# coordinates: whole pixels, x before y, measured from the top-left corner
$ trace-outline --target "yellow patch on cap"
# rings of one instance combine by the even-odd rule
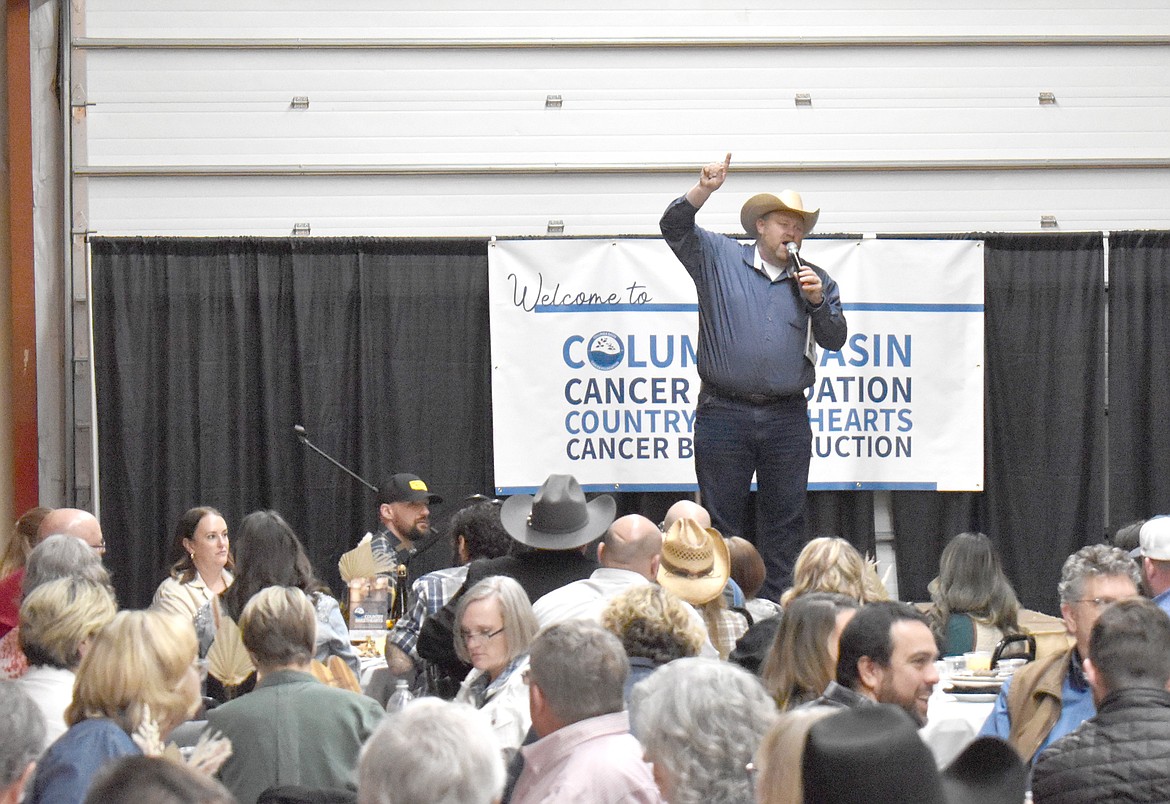
[[[419,479],[410,481],[409,485],[412,490],[421,491],[429,491],[424,481]]]

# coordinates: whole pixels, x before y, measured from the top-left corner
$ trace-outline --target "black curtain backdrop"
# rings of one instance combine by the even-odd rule
[[[303,423],[314,442],[375,483],[391,471],[416,471],[447,499],[434,518],[443,521],[463,496],[492,488],[490,369],[486,241],[334,239],[114,239],[92,240],[94,332],[102,519],[122,604],[144,606],[165,573],[175,520],[191,504],[215,504],[234,526],[247,511],[269,506],[280,510],[300,533],[319,572],[336,584],[336,557],[375,524],[374,495],[298,443],[291,426]],[[901,597],[922,601],[944,544],[959,531],[983,530],[996,542],[1022,601],[1027,607],[1056,612],[1056,584],[1063,559],[1081,545],[1102,539],[1108,526],[1170,510],[1170,413],[1165,401],[1170,393],[1170,233],[1114,233],[1110,239],[1110,418],[1105,420],[1106,293],[1101,235],[960,235],[986,242],[986,330],[985,491],[981,493],[896,492],[891,496]],[[867,492],[823,492],[810,495],[809,535],[840,535],[872,554],[874,496]],[[677,494],[621,494],[618,509],[658,519]],[[1111,515],[1104,520],[1107,470]]]
[[[1161,513],[1170,513],[1170,232],[1120,232],[1110,236],[1109,327],[1110,348],[1109,399],[1109,459],[1110,527],[1114,530],[1123,524]]]
[[[376,523],[376,496],[299,443],[292,426],[302,423],[312,441],[374,484],[393,471],[415,471],[451,505],[470,493],[491,491],[491,440],[486,245],[484,241],[333,239],[119,239],[92,240],[93,305],[102,527],[110,547],[106,557],[124,606],[145,606],[165,574],[175,521],[185,509],[201,503],[220,508],[232,529],[248,511],[271,507],[281,512],[301,537],[318,573],[337,587],[336,558]]]
[[[983,530],[998,547],[1007,572],[1024,606],[1054,614],[1058,608],[1056,586],[1064,558],[1081,546],[1103,539],[1105,424],[1104,406],[1105,308],[1104,255],[1101,234],[1066,235],[971,235],[985,241],[985,490],[981,493],[894,492],[892,498],[893,527],[896,534],[899,590],[902,599],[928,600],[927,585],[936,574],[942,548],[957,532]]]

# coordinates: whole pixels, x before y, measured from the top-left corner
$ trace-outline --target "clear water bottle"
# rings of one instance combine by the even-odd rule
[[[396,713],[402,711],[414,698],[409,688],[408,682],[402,678],[396,681],[395,690],[389,699],[386,705],[386,713]]]

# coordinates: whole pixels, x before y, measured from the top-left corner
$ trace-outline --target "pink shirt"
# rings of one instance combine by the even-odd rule
[[[560,729],[530,745],[520,748],[525,764],[511,800],[515,804],[538,804],[544,802],[577,802],[593,804],[661,804],[662,800],[653,778],[651,766],[642,761],[642,746],[629,732],[628,714],[623,711],[587,719]]]

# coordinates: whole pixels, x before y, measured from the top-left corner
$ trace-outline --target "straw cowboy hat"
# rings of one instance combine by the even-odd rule
[[[728,580],[730,569],[729,551],[724,540],[717,530],[702,527],[693,519],[683,518],[676,521],[664,536],[657,579],[660,585],[693,605],[701,605],[714,599],[720,595]]]
[[[502,503],[500,514],[503,527],[514,540],[526,545],[543,550],[567,550],[580,547],[603,535],[614,519],[616,508],[615,500],[608,495],[602,495],[588,503],[578,482],[573,476],[553,474],[549,476],[534,495],[521,494],[510,497]]]
[[[756,223],[758,219],[771,212],[784,211],[797,214],[804,220],[805,234],[810,233],[818,221],[820,210],[805,210],[800,193],[784,189],[778,196],[766,193],[756,195],[748,199],[741,209],[740,219],[745,232],[752,237],[757,237]]]
[[[970,744],[941,774],[936,768],[934,758],[910,717],[899,707],[881,704],[847,709],[816,722],[809,731],[802,759],[804,801],[840,804],[879,802],[913,802],[924,804],[1017,804],[1023,800],[1027,782],[1025,766],[1010,745],[995,737],[983,737]]]

